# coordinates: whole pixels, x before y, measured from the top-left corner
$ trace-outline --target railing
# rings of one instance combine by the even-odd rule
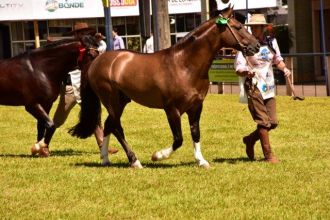
[[[322,75],[322,79],[317,79],[305,81],[296,78],[299,78],[299,74],[295,65],[296,59],[303,56],[311,56],[315,57],[324,55],[321,53],[298,53],[296,54],[282,54],[285,60],[286,66],[292,70],[291,82],[293,82],[295,93],[298,95],[308,96],[323,97],[329,95],[327,89],[330,89],[329,79],[330,81],[330,55],[328,52],[327,54],[325,67],[327,68],[326,74],[329,74],[326,76]],[[226,94],[239,94],[239,87],[238,82],[219,82],[215,83],[210,83],[209,93]],[[282,78],[276,78],[276,83],[275,90],[277,95],[287,95],[291,96],[292,92],[287,80],[283,77],[282,73],[278,74],[280,71],[275,69],[274,71],[277,76],[282,76]],[[232,59],[232,56],[221,56],[221,58],[227,58]],[[318,69],[322,70],[322,66]]]

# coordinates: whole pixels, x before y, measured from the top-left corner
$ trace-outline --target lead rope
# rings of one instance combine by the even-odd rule
[[[221,13],[220,16],[219,14],[220,18],[219,17],[216,21],[217,24],[226,25],[229,29],[232,34],[237,42],[238,42],[239,46],[242,48],[242,52],[243,56],[247,62],[249,68],[252,70],[254,69],[252,65],[248,59],[247,60],[246,53],[246,46],[240,42],[240,41],[233,30],[231,26],[230,27],[228,20],[229,22],[230,18],[225,18]],[[255,71],[255,75],[258,81],[261,79],[265,82],[267,90],[270,88],[269,84],[267,83],[265,78],[264,77],[260,75],[258,71]]]

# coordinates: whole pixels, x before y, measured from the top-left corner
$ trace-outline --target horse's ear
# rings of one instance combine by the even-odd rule
[[[223,10],[223,16],[227,18],[229,18],[233,17],[234,8],[234,4],[232,7],[231,4],[232,3],[229,3],[228,7]]]

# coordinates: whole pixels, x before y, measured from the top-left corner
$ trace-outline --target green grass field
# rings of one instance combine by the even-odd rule
[[[34,143],[36,134],[35,121],[23,108],[0,106],[0,219],[231,219],[330,219],[330,98],[308,98],[304,101],[294,101],[287,97],[277,97],[278,116],[280,121],[279,127],[271,133],[271,142],[275,153],[282,162],[274,166],[260,161],[263,158],[259,142],[256,146],[256,162],[247,161],[241,138],[255,128],[246,106],[238,103],[238,95],[208,95],[204,105],[201,122],[201,140],[204,157],[210,162],[212,168],[208,170],[197,167],[193,157],[193,152],[186,114],[183,118],[184,145],[168,161],[153,163],[150,159],[153,152],[171,144],[172,138],[164,111],[145,108],[133,103],[128,105],[122,118],[127,139],[144,167],[141,171],[129,168],[126,156],[113,136],[110,143],[121,150],[118,154],[111,156],[112,166],[102,168],[94,138],[83,140],[73,138],[67,134],[68,128],[74,125],[77,119],[79,107],[75,108],[65,125],[57,131],[51,144],[52,157],[48,158],[34,158],[30,156],[30,147]]]

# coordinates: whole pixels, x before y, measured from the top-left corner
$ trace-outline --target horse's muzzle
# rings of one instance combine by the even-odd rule
[[[259,51],[260,47],[260,44],[258,43],[254,44],[251,44],[246,47],[243,49],[243,53],[248,56],[252,56]]]

